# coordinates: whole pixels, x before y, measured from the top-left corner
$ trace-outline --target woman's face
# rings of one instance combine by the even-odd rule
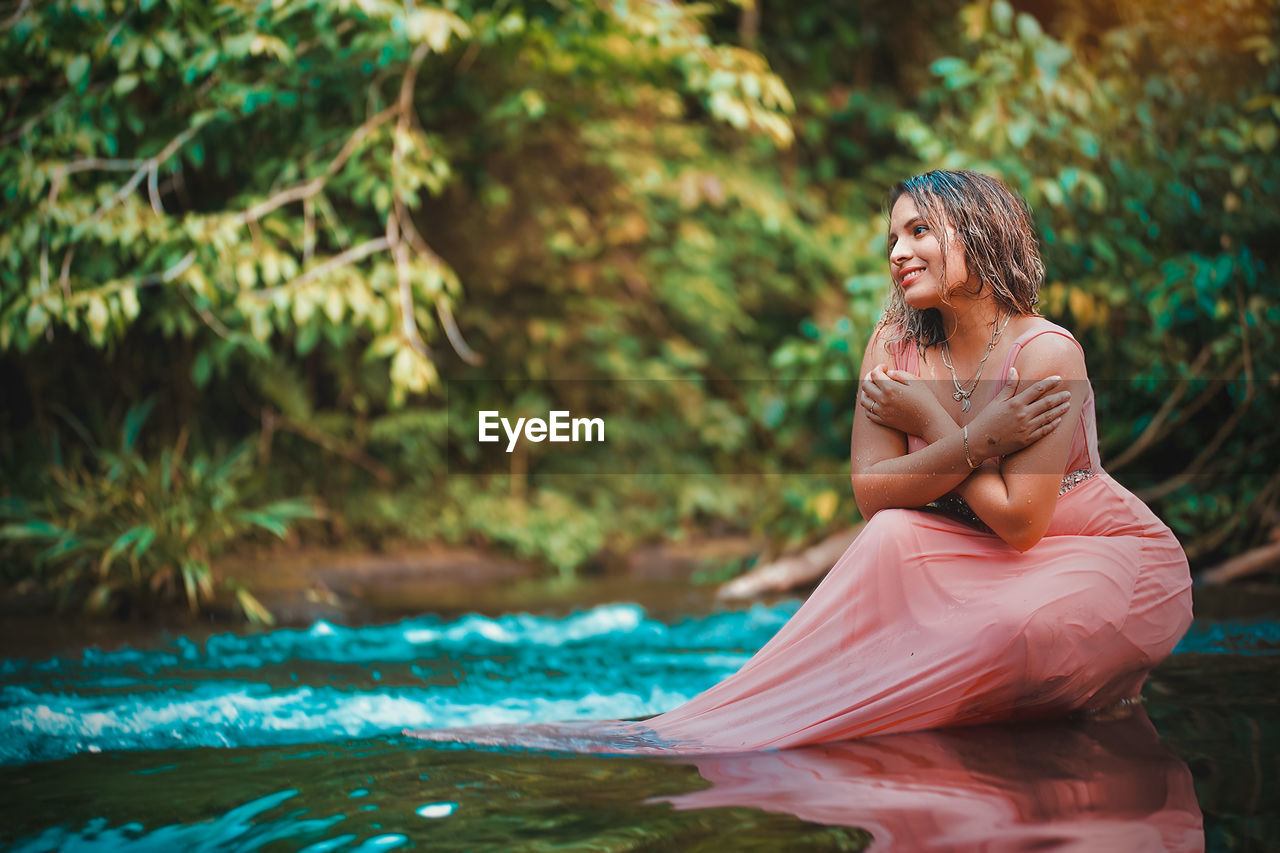
[[[888,240],[891,273],[895,282],[902,290],[905,303],[910,307],[921,310],[942,305],[944,296],[954,290],[956,285],[966,283],[969,277],[965,262],[963,245],[946,221],[939,226],[947,228],[948,253],[944,259],[940,241],[932,227],[921,217],[914,200],[904,193],[895,203],[891,212]]]

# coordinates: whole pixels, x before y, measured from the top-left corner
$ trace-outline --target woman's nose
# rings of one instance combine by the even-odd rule
[[[895,266],[900,265],[911,256],[911,254],[904,241],[898,241],[891,250],[889,256],[890,263]]]

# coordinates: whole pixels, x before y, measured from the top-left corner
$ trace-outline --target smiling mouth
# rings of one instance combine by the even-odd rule
[[[922,266],[917,268],[913,268],[902,274],[900,280],[904,286],[914,280],[924,273],[925,270]]]

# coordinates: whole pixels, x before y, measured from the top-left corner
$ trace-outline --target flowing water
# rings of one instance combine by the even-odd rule
[[[1280,702],[1273,686],[1280,671],[1280,622],[1271,611],[1240,618],[1246,608],[1211,607],[1144,689],[1145,709],[1126,719],[920,733],[778,752],[692,758],[600,757],[429,744],[404,736],[401,730],[487,723],[642,717],[672,708],[739,668],[797,609],[795,601],[738,610],[659,615],[633,604],[607,604],[569,614],[430,617],[353,628],[320,621],[303,630],[166,638],[114,648],[7,657],[0,666],[0,783],[4,791],[0,844],[15,850],[388,850],[809,850],[1021,848],[1266,850],[1279,848]]]

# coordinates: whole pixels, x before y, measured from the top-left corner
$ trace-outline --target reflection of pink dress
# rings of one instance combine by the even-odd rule
[[[660,752],[669,750],[715,752],[789,747],[880,734],[1062,714],[1100,708],[1137,695],[1149,670],[1170,652],[1191,622],[1190,578],[1185,554],[1170,530],[1137,498],[1101,470],[1097,451],[1093,393],[1084,403],[1066,471],[1065,486],[1045,537],[1024,554],[992,534],[944,513],[892,508],[876,513],[799,611],[741,670],[678,708],[640,723],[543,724],[414,732],[425,738],[597,751]],[[1001,370],[999,386],[1023,345],[1040,333],[1070,334],[1046,321],[1016,339]],[[915,373],[915,351],[908,346],[898,366]]]
[[[682,810],[743,806],[791,814],[810,823],[864,828],[873,836],[872,850],[942,851],[1073,850],[1093,852],[1204,851],[1203,823],[1189,768],[1164,745],[1140,708],[1129,719],[1082,725],[979,727],[875,737],[787,750],[683,757],[673,760],[694,764],[712,788],[661,799]]]

